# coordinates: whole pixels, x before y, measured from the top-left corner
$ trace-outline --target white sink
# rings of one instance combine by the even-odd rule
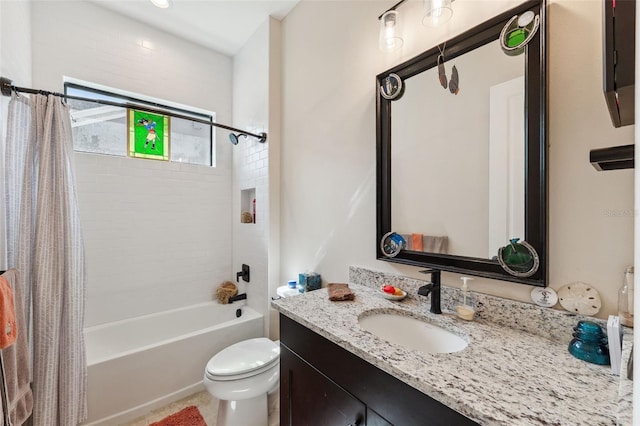
[[[450,353],[460,351],[467,347],[468,343],[465,339],[451,332],[433,324],[414,318],[400,314],[386,313],[377,313],[361,316],[358,320],[360,327],[382,339],[411,349],[429,353]]]

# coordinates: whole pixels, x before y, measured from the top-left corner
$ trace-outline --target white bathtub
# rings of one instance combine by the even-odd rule
[[[202,382],[204,369],[208,360],[217,352],[229,345],[248,338],[263,336],[263,316],[246,306],[244,302],[222,305],[214,301],[93,327],[85,328],[88,371],[88,403],[89,417],[85,425],[112,425],[135,418],[149,411],[204,389]],[[236,311],[241,308],[242,316],[236,319]]]

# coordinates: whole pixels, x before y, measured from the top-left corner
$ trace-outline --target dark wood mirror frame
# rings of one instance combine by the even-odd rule
[[[396,74],[403,80],[436,66],[439,50],[436,46],[409,60],[378,75],[376,83],[377,103],[377,127],[376,131],[377,147],[377,259],[392,262],[423,267],[436,268],[440,270],[538,286],[547,286],[547,160],[546,139],[547,135],[546,80],[546,4],[544,0],[535,0],[523,3],[451,39],[446,41],[447,59],[450,60],[485,44],[498,39],[502,28],[510,18],[530,10],[540,16],[540,26],[537,33],[526,47],[525,52],[525,205],[525,240],[535,248],[539,256],[540,266],[535,274],[526,278],[512,276],[502,269],[497,260],[405,250],[392,257],[384,257],[379,244],[384,235],[392,231],[391,204],[391,121],[393,100],[384,99],[378,90],[383,80],[391,73]]]

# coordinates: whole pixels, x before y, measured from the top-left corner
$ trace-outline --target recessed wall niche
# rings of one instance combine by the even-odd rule
[[[256,223],[256,188],[249,188],[241,190],[241,210],[240,223]]]

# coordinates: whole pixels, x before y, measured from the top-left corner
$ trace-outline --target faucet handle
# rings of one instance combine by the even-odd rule
[[[245,282],[249,282],[250,280],[250,268],[247,264],[242,264],[242,270],[236,274],[236,279],[238,283],[241,277]]]
[[[418,290],[417,294],[425,297],[429,295],[433,287],[433,283],[429,283],[418,288]]]

